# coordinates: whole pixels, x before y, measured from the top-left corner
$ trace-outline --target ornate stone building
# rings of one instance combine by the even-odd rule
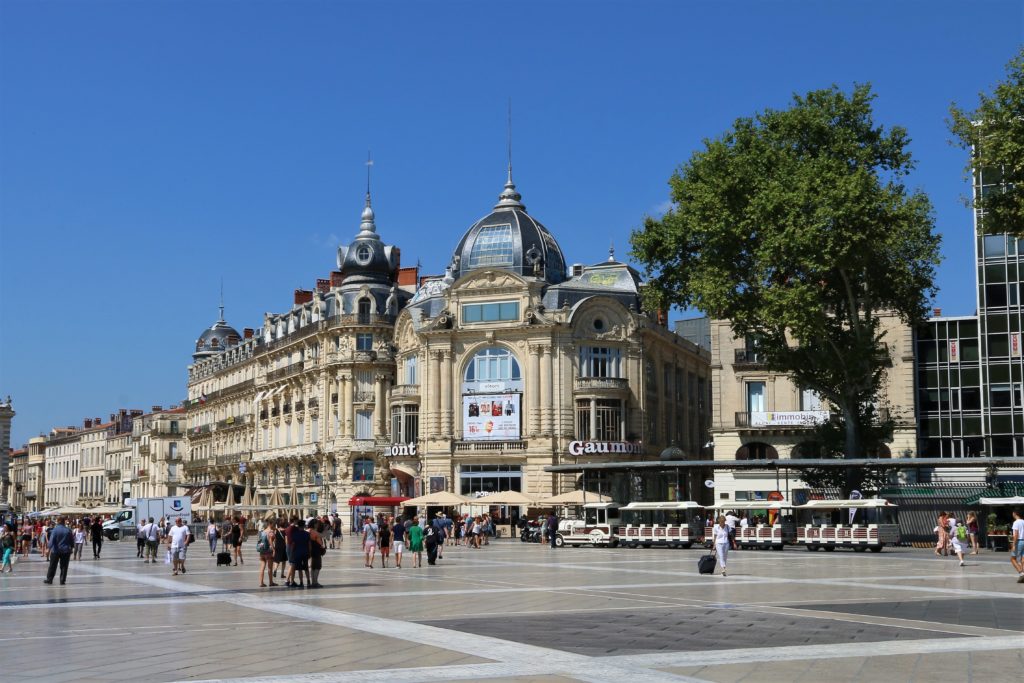
[[[375,463],[388,442],[387,399],[394,380],[393,325],[396,314],[410,298],[416,282],[416,269],[401,269],[398,248],[383,243],[376,231],[375,216],[367,194],[359,232],[351,244],[338,248],[337,269],[313,290],[296,290],[291,311],[266,315],[261,330],[246,329],[241,336],[222,319],[200,336],[189,375],[187,478],[193,483],[229,482],[254,487],[257,505],[299,510],[306,514],[336,510],[347,515],[348,498],[354,494],[387,495],[391,480]]]
[[[709,422],[709,354],[667,329],[661,316],[643,311],[638,273],[610,255],[606,262],[568,267],[555,236],[527,212],[510,176],[493,212],[472,225],[458,244],[444,277],[426,280],[395,323],[399,383],[391,391],[392,441],[407,446],[393,448],[388,463],[392,475],[401,481],[404,494],[416,493],[416,477],[422,491],[445,489],[466,495],[510,489],[541,497],[576,487],[575,479],[557,480],[542,467],[559,463],[614,461],[656,458],[665,447],[676,445],[685,457],[697,458],[706,439]]]

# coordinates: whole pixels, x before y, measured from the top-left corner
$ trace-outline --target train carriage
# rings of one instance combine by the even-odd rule
[[[852,548],[859,552],[867,551],[880,552],[885,545],[897,545],[900,540],[897,512],[897,506],[883,499],[853,499],[849,500],[815,500],[794,508],[797,516],[796,542],[813,551],[823,548],[829,552],[838,547]]]
[[[677,502],[633,502],[621,508],[622,524],[616,528],[619,543],[633,548],[656,546],[678,548],[689,548],[695,543],[703,542],[704,532],[702,518],[703,506],[691,501]]]

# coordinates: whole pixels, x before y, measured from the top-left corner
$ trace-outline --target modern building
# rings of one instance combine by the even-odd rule
[[[9,471],[10,463],[10,445],[11,423],[15,414],[10,396],[0,400],[0,512],[6,511],[9,507],[9,495],[10,475]]]
[[[510,175],[493,211],[472,225],[457,244],[444,277],[426,279],[396,321],[395,341],[398,381],[389,394],[391,448],[373,463],[405,495],[447,489],[468,496],[509,489],[540,498],[578,487],[576,477],[555,477],[542,468],[565,462],[591,462],[652,459],[671,444],[681,450],[681,457],[698,458],[706,439],[710,416],[709,353],[665,328],[663,315],[643,310],[639,273],[610,255],[605,263],[568,265],[556,237],[527,211]],[[684,495],[673,483],[661,482],[669,499]]]
[[[1024,343],[1021,300],[1024,277],[1024,241],[1005,234],[984,234],[981,228],[983,213],[975,210],[974,223],[977,309],[973,316],[942,316],[940,311],[917,332],[917,345],[920,418],[920,453],[932,457],[1021,457],[1024,465]],[[1002,180],[997,170],[981,169],[975,172],[973,193],[977,196],[997,190]],[[983,467],[972,470],[958,470],[955,476],[983,482],[987,474]],[[950,473],[939,469],[933,474],[936,480],[950,479]]]
[[[796,385],[789,374],[769,371],[755,340],[736,337],[728,320],[711,321],[713,421],[711,430],[715,460],[818,458],[820,449],[814,438],[816,427],[832,418],[833,409],[813,392]],[[889,417],[894,423],[894,432],[891,440],[877,452],[864,453],[862,457],[885,457],[914,454],[916,447],[914,347],[912,330],[895,315],[885,315],[881,317],[886,365],[878,409],[880,417]],[[779,479],[774,471],[722,471],[715,474],[715,497],[719,500],[759,500],[774,492],[792,495],[807,488],[795,474]]]

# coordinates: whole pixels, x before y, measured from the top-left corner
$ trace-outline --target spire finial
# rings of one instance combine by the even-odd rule
[[[614,250],[614,243],[613,239],[610,243],[609,252],[608,262],[613,262],[615,261]]]
[[[507,132],[507,180],[503,190],[499,196],[499,201],[494,208],[518,208],[525,211],[525,206],[521,201],[521,195],[516,189],[512,176],[512,130],[511,107],[511,97],[508,101]]]
[[[365,201],[365,206],[362,212],[361,221],[360,232],[356,237],[372,237],[379,240],[376,234],[375,215],[371,205],[371,168],[374,163],[369,150],[366,163],[367,171],[367,187]]]
[[[220,287],[220,294],[219,317],[219,321],[224,321],[224,293],[223,276],[221,276]]]

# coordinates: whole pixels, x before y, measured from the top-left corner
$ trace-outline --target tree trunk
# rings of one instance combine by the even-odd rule
[[[844,459],[851,459],[863,457],[861,426],[859,422],[857,409],[855,404],[854,406],[842,406],[841,411],[844,421],[845,434]],[[863,476],[862,468],[856,467],[846,467],[844,481],[844,493],[847,497],[852,490],[859,489]]]

